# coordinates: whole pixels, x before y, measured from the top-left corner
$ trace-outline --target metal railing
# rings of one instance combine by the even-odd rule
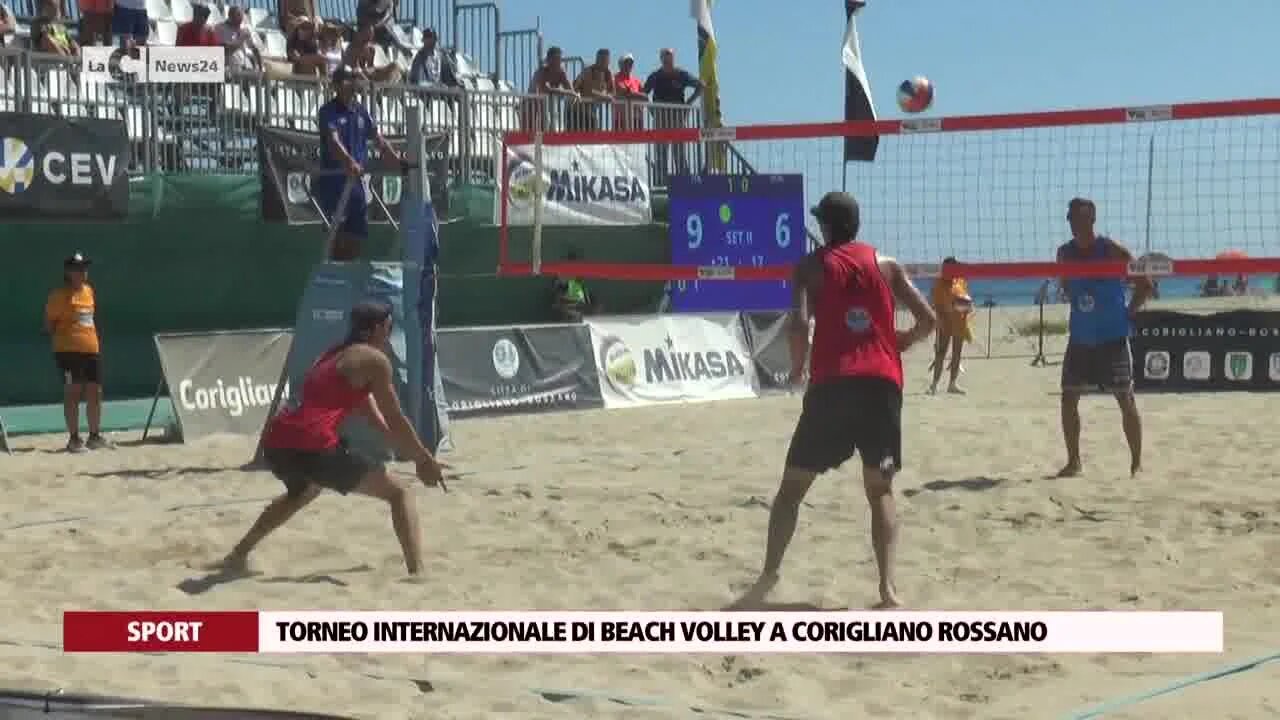
[[[79,62],[64,57],[0,48],[0,110],[59,116],[122,119],[125,124],[131,146],[130,171],[206,174],[257,173],[256,129],[260,126],[286,127],[302,131],[316,131],[317,111],[333,94],[321,78],[268,79],[258,75],[239,75],[224,83],[176,85],[90,82],[80,78]],[[520,130],[570,130],[698,127],[702,118],[700,108],[694,106],[590,101],[498,91],[489,86],[453,89],[395,84],[374,84],[359,95],[386,135],[407,134],[407,107],[421,107],[425,132],[447,134],[451,180],[456,183],[492,183],[497,174],[495,164],[504,133]],[[647,152],[652,185],[662,188],[670,171],[697,171],[703,167],[702,147],[699,143],[653,145]]]
[[[453,10],[453,31],[452,48],[467,48],[467,53],[482,73],[497,81],[501,72],[500,35],[501,20],[499,6],[494,2],[480,2],[476,3],[455,3]]]
[[[498,32],[499,53],[498,78],[518,87],[529,79],[538,68],[544,53],[543,35],[538,27],[530,29]]]

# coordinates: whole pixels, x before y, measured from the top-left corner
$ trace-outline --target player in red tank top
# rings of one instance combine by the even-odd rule
[[[880,608],[898,607],[893,571],[896,540],[896,514],[891,480],[901,465],[902,352],[931,334],[937,318],[896,260],[878,254],[873,246],[856,240],[861,217],[856,201],[846,193],[828,193],[812,211],[821,228],[825,246],[806,256],[796,267],[793,279],[793,306],[790,319],[792,383],[801,383],[808,355],[810,380],[804,395],[802,412],[788,451],[781,484],[771,509],[765,561],[760,578],[734,606],[743,609],[760,606],[777,581],[781,562],[794,532],[802,500],[818,475],[841,466],[856,453],[861,455],[865,493],[871,506],[873,546],[879,573]],[[895,300],[907,305],[916,321],[908,332],[895,328]],[[813,322],[813,346],[809,353],[810,318]]]
[[[441,465],[421,441],[401,408],[392,380],[392,367],[383,349],[391,335],[391,307],[377,303],[360,303],[350,311],[351,329],[346,341],[322,355],[302,380],[302,402],[270,419],[263,439],[264,457],[270,470],[285,484],[287,492],[267,506],[253,526],[223,562],[222,571],[233,576],[246,573],[249,553],[271,532],[282,525],[327,488],[343,494],[354,492],[385,500],[390,504],[394,526],[410,575],[417,575],[422,567],[419,524],[408,487],[390,477],[385,467],[348,451],[338,434],[343,421],[358,414],[387,436],[404,457],[415,460],[419,479],[429,486],[443,485]]]

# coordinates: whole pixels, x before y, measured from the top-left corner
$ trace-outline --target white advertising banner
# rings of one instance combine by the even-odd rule
[[[507,225],[512,226],[530,226],[534,224],[534,198],[539,191],[543,196],[542,225],[547,226],[582,225],[639,225],[652,223],[651,196],[644,145],[543,146],[541,179],[536,176],[534,146],[508,146],[505,162],[500,163],[507,175]],[[494,203],[494,225],[501,225],[501,200]]]
[[[737,313],[591,318],[588,322],[606,408],[632,407],[660,403],[705,401],[759,397],[759,384],[756,370],[749,351],[745,331]]]

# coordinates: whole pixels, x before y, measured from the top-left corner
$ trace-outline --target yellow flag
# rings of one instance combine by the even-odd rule
[[[699,78],[704,87],[703,96],[703,126],[709,128],[722,128],[722,120],[717,68],[717,47],[711,15],[711,0],[691,0],[691,13],[697,24],[699,59]],[[708,171],[714,173],[725,173],[727,150],[722,142],[707,143],[708,163]]]

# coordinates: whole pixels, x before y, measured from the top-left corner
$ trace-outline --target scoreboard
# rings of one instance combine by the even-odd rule
[[[671,257],[674,265],[758,267],[793,264],[805,255],[807,249],[803,176],[798,174],[672,176],[669,181]],[[672,310],[679,312],[767,310],[786,309],[790,304],[790,282],[779,280],[696,280],[674,282],[670,292]]]

